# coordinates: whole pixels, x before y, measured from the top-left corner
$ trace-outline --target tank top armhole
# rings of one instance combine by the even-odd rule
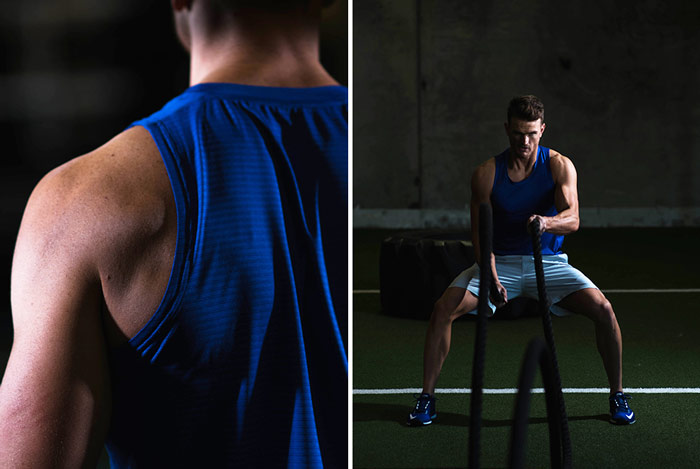
[[[186,281],[188,268],[187,255],[188,250],[187,241],[188,237],[187,222],[189,218],[186,208],[185,186],[181,169],[174,160],[173,155],[178,154],[183,154],[181,149],[171,147],[171,143],[177,140],[167,139],[164,135],[168,131],[157,122],[150,122],[143,120],[134,123],[129,127],[142,126],[149,132],[157,147],[166,168],[176,206],[177,231],[175,252],[167,285],[163,296],[156,310],[148,321],[128,342],[128,346],[142,351],[148,349],[152,343],[157,343],[156,337],[163,333],[167,334],[167,326],[175,316],[181,299]]]

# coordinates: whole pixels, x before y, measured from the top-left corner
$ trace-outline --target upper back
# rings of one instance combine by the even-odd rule
[[[347,377],[346,338],[347,232],[347,92],[339,87],[289,90],[206,83],[192,88],[154,115],[136,123],[148,131],[165,164],[177,214],[176,241],[168,283],[157,310],[127,344],[112,355],[115,407],[108,447],[115,467],[134,461],[164,463],[158,448],[168,449],[177,463],[202,463],[202,455],[209,455],[215,465],[246,464],[311,466],[346,461],[346,395]],[[273,415],[276,421],[274,429],[265,424]]]

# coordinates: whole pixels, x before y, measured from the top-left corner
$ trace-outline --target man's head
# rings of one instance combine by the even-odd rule
[[[544,106],[540,99],[533,95],[525,95],[513,98],[510,102],[508,107],[507,114],[508,123],[510,123],[511,118],[515,117],[521,120],[530,121],[535,121],[538,119],[544,124]]]
[[[507,112],[507,121],[505,124],[506,133],[509,139],[511,150],[511,154],[516,157],[527,158],[532,156],[537,150],[540,139],[545,129],[544,118],[544,105],[536,96],[530,95],[526,95],[513,98],[509,104]]]

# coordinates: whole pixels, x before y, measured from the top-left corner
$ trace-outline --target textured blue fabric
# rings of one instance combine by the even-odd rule
[[[346,87],[278,88],[215,83],[195,85],[148,118],[133,123],[149,130],[165,162],[177,205],[177,246],[172,272],[163,301],[148,324],[122,348],[111,355],[113,414],[107,444],[112,467],[344,467],[347,463],[347,91]]]
[[[549,148],[539,146],[536,161],[531,173],[524,181],[513,182],[508,175],[507,169],[509,148],[495,158],[495,175],[491,198],[493,210],[493,252],[497,255],[527,255],[533,253],[531,238],[527,231],[527,223],[530,216],[534,214],[552,217],[558,213],[554,204],[554,182],[551,174]],[[543,232],[541,239],[543,255],[560,254],[564,237]]]

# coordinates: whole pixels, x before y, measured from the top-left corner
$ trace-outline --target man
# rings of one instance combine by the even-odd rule
[[[492,312],[508,300],[522,295],[537,299],[537,292],[531,241],[526,227],[534,220],[539,220],[544,268],[548,293],[553,303],[552,311],[559,315],[571,312],[584,315],[594,322],[597,345],[610,385],[610,422],[617,424],[632,424],[636,419],[627,402],[629,395],[622,393],[622,348],[620,331],[615,314],[610,303],[596,286],[578,270],[568,264],[567,256],[561,251],[564,235],[576,231],[579,226],[579,218],[576,171],[571,161],[562,154],[538,145],[545,129],[543,104],[535,95],[513,98],[509,105],[505,127],[510,145],[504,152],[477,167],[471,178],[471,229],[477,264],[459,275],[436,303],[432,313],[425,343],[423,389],[414,410],[409,414],[408,425],[429,425],[436,416],[434,390],[440,370],[449,350],[452,324],[455,319],[478,308],[478,267],[490,268],[495,288],[502,297],[501,302],[492,297],[489,305]],[[478,211],[480,203],[490,203],[493,211],[493,253],[490,259],[479,259]]]
[[[15,332],[13,348],[0,390],[0,467],[93,467],[106,441],[111,467],[342,467],[347,462],[347,89],[338,85],[318,61],[318,26],[322,1],[172,0],[177,35],[191,55],[191,87],[155,114],[136,123],[103,146],[52,171],[38,184],[28,203],[17,240],[12,273],[12,303]]]

